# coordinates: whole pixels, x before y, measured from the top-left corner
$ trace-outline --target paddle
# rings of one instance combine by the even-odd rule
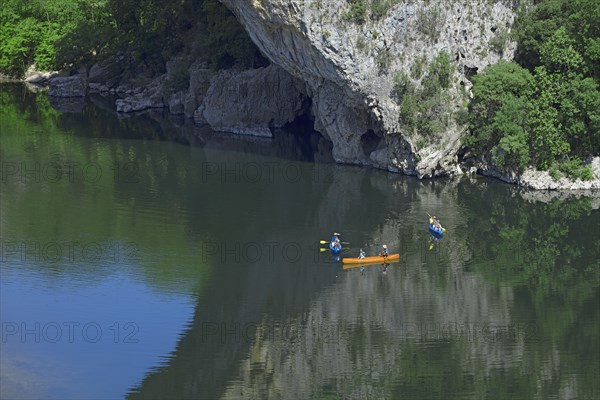
[[[321,244],[327,244],[331,243],[329,241],[321,240],[318,242]],[[340,242],[343,244],[351,244],[348,242]]]
[[[321,253],[322,252],[330,251],[330,250],[327,246],[327,248],[321,248],[319,249]],[[349,248],[342,248],[341,251],[345,251],[350,250]]]

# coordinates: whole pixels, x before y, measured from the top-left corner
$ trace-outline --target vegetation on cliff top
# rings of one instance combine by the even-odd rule
[[[516,62],[501,62],[486,69],[484,73],[473,78],[473,98],[469,107],[469,132],[465,143],[479,155],[489,154],[497,166],[505,170],[522,170],[531,164],[541,170],[549,170],[556,179],[564,174],[575,178],[592,179],[591,166],[583,163],[590,155],[600,155],[600,3],[594,0],[544,0],[519,16],[515,24],[514,33],[518,43]]]
[[[35,63],[38,70],[52,70],[91,64],[118,54],[127,55],[127,61],[133,66],[144,64],[156,69],[164,66],[165,62],[174,55],[189,54],[196,58],[205,59],[213,68],[226,68],[235,64],[252,65],[260,55],[257,49],[232,13],[216,0],[142,0],[98,0],[94,1],[72,0],[37,0],[33,1],[5,0],[0,11],[0,72],[12,76],[22,76],[28,66]]]

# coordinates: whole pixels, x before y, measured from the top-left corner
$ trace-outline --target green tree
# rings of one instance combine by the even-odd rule
[[[434,95],[442,89],[447,89],[449,86],[452,73],[452,67],[449,54],[445,51],[441,51],[432,61],[428,69],[427,75],[423,81],[423,87],[425,95],[428,96]]]
[[[560,122],[558,108],[560,104],[559,91],[557,79],[556,75],[549,74],[542,66],[536,70],[535,80],[536,92],[531,99],[531,104],[528,118],[531,130],[532,148],[537,167],[543,170],[548,169],[554,160],[566,156],[570,150],[564,128]]]
[[[583,56],[575,49],[575,42],[568,34],[565,27],[560,27],[540,48],[540,63],[549,70],[553,72],[565,74],[573,74],[583,72],[584,66]]]
[[[33,61],[35,53],[35,46],[39,36],[39,27],[35,18],[30,17],[19,20],[7,21],[2,21],[2,25],[0,31],[0,70],[10,75],[17,76],[22,75],[25,70]]]
[[[544,0],[535,5],[527,12],[520,14],[514,27],[518,43],[517,60],[532,73],[516,65],[503,62],[487,69],[484,74],[473,78],[473,100],[469,107],[470,130],[465,143],[482,156],[490,151],[500,166],[516,166],[521,169],[530,163],[543,170],[551,168],[555,171],[562,171],[573,177],[591,178],[589,166],[583,166],[581,161],[600,153],[600,93],[598,89],[599,31],[600,3],[587,0]]]
[[[80,0],[38,0],[26,2],[11,0],[6,0],[0,13],[0,71],[16,76],[21,76],[29,65],[35,62],[38,69],[55,69],[61,67],[57,50],[57,42],[72,32],[82,22],[91,17],[87,12],[91,3],[101,7],[103,3],[99,1],[87,3]],[[85,38],[80,38],[80,43],[85,44]]]
[[[506,131],[514,138],[504,142],[504,150],[515,154],[527,154],[522,151],[517,151],[515,141],[520,144],[525,133],[525,117],[521,114],[526,108],[529,97],[533,90],[533,77],[527,70],[512,62],[501,61],[497,64],[487,68],[484,73],[473,78],[473,99],[469,106],[470,117],[469,122],[470,131],[466,139],[466,143],[480,154],[486,153],[497,146]],[[521,110],[513,120],[508,113],[517,109],[517,108]],[[517,164],[522,165],[521,160]]]
[[[589,76],[599,79],[600,65],[600,16],[600,4],[595,0],[543,0],[536,3],[532,8],[523,10],[515,21],[514,32],[518,43],[516,60],[523,66],[532,70],[543,63],[540,59],[543,46],[559,29],[563,29],[573,40],[572,44],[575,50],[583,57]]]
[[[499,165],[503,166],[514,166],[521,170],[527,166],[530,160],[528,141],[528,135],[525,128],[527,117],[527,105],[523,97],[507,96],[504,100],[502,106],[495,115],[493,119],[493,128],[502,136],[494,150],[494,156]]]

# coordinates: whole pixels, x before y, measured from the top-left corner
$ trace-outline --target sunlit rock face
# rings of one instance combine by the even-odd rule
[[[351,9],[351,4],[345,0],[262,0],[246,1],[224,0],[225,4],[234,12],[252,39],[270,60],[307,84],[316,128],[333,142],[334,158],[339,162],[369,165],[423,177],[460,173],[456,157],[463,129],[455,122],[456,111],[465,106],[469,96],[471,75],[502,58],[512,58],[514,44],[507,39],[515,14],[513,2],[505,1],[400,1],[388,8],[376,10],[371,1],[362,1],[366,6],[366,13],[362,16]],[[440,102],[446,116],[433,133],[406,127],[406,113],[402,112],[403,95],[395,88],[394,77],[406,77],[409,85],[419,90],[433,59],[441,52],[447,53],[451,61],[451,76],[445,99]],[[437,111],[432,108],[433,118]]]

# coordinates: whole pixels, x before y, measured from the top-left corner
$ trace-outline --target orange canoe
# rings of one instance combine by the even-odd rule
[[[365,264],[380,263],[398,261],[400,257],[400,254],[389,254],[385,259],[381,256],[374,256],[362,258],[343,258],[342,261],[345,264]]]

